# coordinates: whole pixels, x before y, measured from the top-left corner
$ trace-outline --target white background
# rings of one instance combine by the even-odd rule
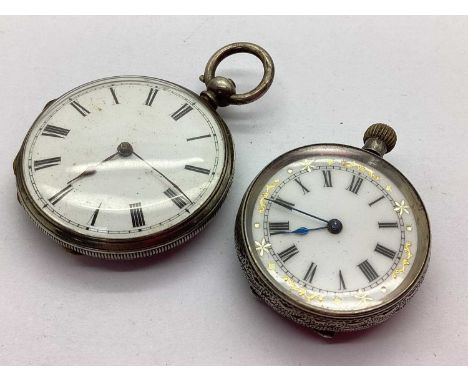
[[[468,142],[468,17],[84,17],[5,17],[0,19],[0,106],[2,145],[0,152],[0,364],[392,364],[468,364],[467,232]],[[236,144],[237,166],[233,187],[223,208],[206,230],[189,244],[166,256],[134,262],[106,262],[69,254],[35,228],[17,202],[11,164],[31,123],[47,102],[74,87],[94,79],[121,74],[142,74],[166,79],[200,92],[204,87],[197,79],[210,55],[221,46],[234,41],[253,41],[267,48],[276,63],[276,81],[264,98],[250,105],[219,110],[231,129]],[[411,180],[425,202],[432,224],[432,259],[427,276],[420,291],[403,311],[381,326],[356,334],[346,334],[329,342],[285,320],[252,297],[235,255],[233,234],[234,220],[242,194],[256,174],[270,161],[285,151],[308,143],[335,142],[361,146],[364,129],[373,122],[390,123],[400,136],[395,150],[385,157]],[[250,89],[261,77],[261,65],[251,56],[229,59],[221,69],[236,81],[239,91]]]

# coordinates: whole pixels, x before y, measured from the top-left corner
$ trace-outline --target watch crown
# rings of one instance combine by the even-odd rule
[[[394,148],[397,141],[397,135],[394,129],[388,125],[382,123],[378,123],[370,126],[366,131],[363,138],[364,144],[364,148],[377,153],[382,156],[386,153],[388,153]],[[384,148],[376,149],[379,143],[383,143],[385,146],[384,150],[381,150]]]

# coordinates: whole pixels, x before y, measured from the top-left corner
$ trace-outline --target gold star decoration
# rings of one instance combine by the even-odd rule
[[[273,271],[272,272],[276,271],[276,263],[272,262],[271,261],[268,265],[268,266],[269,271]]]
[[[395,202],[396,206],[394,209],[394,211],[395,211],[401,216],[405,213],[409,214],[408,208],[410,207],[404,202],[406,201],[402,200],[401,203]]]
[[[302,166],[302,170],[306,170],[307,172],[311,172],[313,168],[315,168],[314,164],[313,166],[313,161],[309,160],[310,159],[305,159],[304,161],[300,163],[303,167]]]
[[[369,297],[368,296],[368,295],[361,290],[359,290],[357,294],[354,295],[355,298],[359,300],[358,303],[360,305],[367,305],[369,301],[372,301],[373,299]]]
[[[385,189],[386,189],[387,192],[392,192],[392,190],[391,185],[387,185]]]
[[[333,159],[329,159],[327,162],[329,166],[333,166],[334,162],[334,160]]]
[[[267,254],[271,253],[269,251],[271,247],[271,244],[266,242],[264,238],[263,238],[261,242],[255,241],[256,248],[255,246],[255,248],[259,256],[263,256],[265,253]]]

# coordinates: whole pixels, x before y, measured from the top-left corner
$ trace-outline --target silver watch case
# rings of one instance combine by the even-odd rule
[[[317,144],[306,146],[289,151],[268,164],[251,183],[242,200],[237,216],[235,227],[235,235],[237,254],[243,270],[248,280],[253,294],[263,301],[279,314],[301,325],[314,329],[320,334],[326,337],[333,336],[335,332],[352,331],[365,329],[383,322],[406,305],[422,283],[428,266],[430,254],[430,229],[428,217],[422,201],[415,189],[402,173],[389,163],[379,156],[371,152],[351,146],[335,144]],[[249,236],[252,212],[258,198],[264,186],[274,173],[289,163],[314,156],[331,156],[343,156],[351,160],[358,160],[371,167],[388,177],[396,184],[408,200],[415,217],[418,230],[418,247],[413,265],[402,284],[385,304],[372,308],[364,309],[351,313],[325,311],[307,306],[292,298],[278,289],[265,277],[256,261],[256,256],[251,252],[252,240]]]
[[[234,147],[231,135],[225,123],[210,105],[204,99],[193,92],[179,85],[160,79],[143,76],[117,76],[96,80],[82,85],[68,92],[57,99],[47,103],[44,109],[31,126],[13,163],[13,168],[16,178],[18,200],[35,224],[45,233],[61,245],[74,253],[110,260],[129,260],[159,254],[183,244],[198,234],[215,215],[226,197],[232,183],[234,171]],[[44,213],[40,207],[35,204],[25,184],[25,177],[23,170],[24,153],[26,142],[34,126],[46,111],[80,88],[92,85],[94,83],[108,80],[113,81],[121,78],[140,79],[146,81],[156,81],[172,87],[176,87],[188,93],[201,103],[207,105],[207,109],[218,123],[223,138],[225,153],[225,158],[221,175],[217,185],[209,199],[192,214],[178,224],[163,231],[138,238],[128,239],[110,239],[92,238],[74,231],[55,222]]]

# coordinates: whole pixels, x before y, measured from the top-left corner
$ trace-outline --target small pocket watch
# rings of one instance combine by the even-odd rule
[[[210,58],[200,79],[208,88],[199,96],[181,86],[164,80],[141,76],[123,76],[100,79],[80,86],[48,103],[31,127],[13,164],[17,182],[18,200],[32,219],[43,231],[65,247],[76,253],[107,259],[132,259],[160,253],[184,243],[198,233],[216,213],[224,200],[232,182],[234,161],[233,143],[229,130],[215,110],[217,106],[249,103],[262,96],[271,85],[274,75],[273,61],[264,49],[252,43],[234,43],[220,49]],[[259,57],[264,67],[264,76],[256,88],[246,94],[236,94],[234,81],[215,75],[216,68],[223,59],[235,53],[249,53]]]
[[[421,284],[429,262],[430,230],[427,214],[419,195],[409,181],[394,167],[381,157],[394,148],[397,138],[395,131],[385,124],[376,124],[369,127],[364,135],[363,149],[337,144],[319,144],[306,146],[287,152],[266,166],[250,185],[242,200],[237,217],[235,234],[239,260],[254,293],[278,313],[300,324],[314,329],[324,336],[333,336],[336,332],[359,330],[381,323],[404,306]]]

